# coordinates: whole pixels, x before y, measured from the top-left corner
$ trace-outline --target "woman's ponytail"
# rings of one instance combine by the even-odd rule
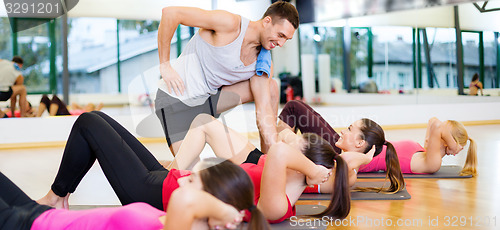
[[[333,217],[339,219],[343,219],[348,216],[351,207],[350,188],[348,182],[348,167],[346,163],[339,154],[335,154],[334,158],[336,162],[336,166],[335,177],[333,185],[333,190],[330,204],[325,211],[312,216],[315,217],[321,217],[326,216]]]
[[[381,188],[381,190],[380,191],[388,193],[395,193],[405,188],[405,184],[398,157],[396,151],[394,147],[391,142],[386,142],[387,149],[386,150],[386,157],[385,157],[387,173],[387,177],[389,180],[391,184],[389,188],[385,189]]]
[[[395,193],[405,188],[405,184],[398,157],[395,149],[392,143],[386,141],[383,143],[387,146],[385,159],[386,165],[387,178],[389,179],[390,183],[390,188],[384,188],[384,186],[379,188],[375,187],[357,187],[352,191],[368,192],[372,192]]]
[[[470,175],[475,176],[477,175],[476,166],[477,168],[477,145],[475,141],[471,138],[469,138],[469,142],[470,142],[467,154],[466,161],[463,168],[460,173],[460,176],[466,176]]]
[[[247,210],[245,218],[249,218],[249,224],[247,229],[254,230],[258,230],[262,229],[266,230],[270,229],[268,222],[258,208],[254,204],[254,186],[252,181],[244,169],[228,160],[219,158],[208,158],[203,160],[201,165],[204,169],[199,171],[199,175],[203,185],[203,190],[211,194],[220,200],[234,207],[238,210]],[[247,216],[250,212],[251,216]]]
[[[249,209],[251,217],[249,221],[247,229],[250,230],[270,230],[271,228],[263,214],[256,206],[251,206],[253,207]]]
[[[459,145],[464,146],[467,144],[467,139],[470,142],[467,154],[466,161],[462,170],[460,173],[460,176],[470,176],[468,175],[477,176],[476,166],[477,168],[477,145],[475,141],[471,138],[468,135],[464,125],[457,121],[452,120],[448,120],[448,123],[452,126],[451,133],[455,140]]]

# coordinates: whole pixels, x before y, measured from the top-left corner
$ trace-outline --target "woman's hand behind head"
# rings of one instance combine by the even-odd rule
[[[218,210],[224,213],[222,219],[216,218],[209,218],[208,220],[208,224],[210,227],[210,229],[236,229],[238,226],[242,221],[245,214],[244,210],[240,211],[239,211],[231,205],[227,205],[223,210]]]
[[[312,185],[325,183],[329,178],[332,174],[332,170],[325,167],[321,165],[316,165],[315,169],[315,173],[316,174],[307,176],[306,180],[307,184],[308,185]]]

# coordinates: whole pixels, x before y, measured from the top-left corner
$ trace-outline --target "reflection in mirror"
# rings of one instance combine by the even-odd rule
[[[471,84],[472,77],[477,74],[485,96],[500,96],[499,83],[500,75],[498,70],[500,42],[497,30],[490,26],[477,26],[489,18],[494,18],[500,15],[499,11],[488,12],[488,15],[481,13],[470,3],[463,3],[456,8],[452,5],[378,15],[357,17],[339,20],[326,20],[321,22],[302,24],[299,29],[301,55],[312,55],[312,72],[313,84],[307,83],[315,94],[309,102],[343,103],[351,105],[358,104],[456,103],[467,102],[493,102],[500,101],[495,97],[472,98],[466,96],[477,83]],[[458,12],[461,42],[457,45],[457,36],[453,12]],[[378,97],[372,101],[357,98],[361,93],[375,93],[388,97],[368,95],[368,99]],[[346,49],[349,54],[347,75],[344,65],[346,61],[343,55]],[[458,62],[463,63],[463,78],[458,76]],[[457,52],[459,44],[463,53],[463,58],[459,60]],[[463,85],[464,96],[458,96],[460,85]],[[322,76],[329,71],[329,76]],[[328,71],[323,67],[329,65]],[[344,35],[348,31],[348,38]]]

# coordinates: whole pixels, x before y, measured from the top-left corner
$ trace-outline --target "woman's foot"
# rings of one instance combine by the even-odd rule
[[[53,207],[57,209],[69,209],[69,201],[68,203],[69,197],[69,193],[64,197],[60,197],[57,195],[51,190],[47,193],[47,195],[40,199],[36,201],[38,203],[43,205],[47,205]]]

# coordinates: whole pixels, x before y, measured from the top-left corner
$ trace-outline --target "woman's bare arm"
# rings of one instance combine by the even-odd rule
[[[243,214],[230,205],[226,204],[205,191],[186,188],[179,188],[173,192],[168,205],[164,227],[165,230],[177,229],[181,230],[186,229],[190,229],[195,220],[206,219],[210,219],[210,223],[213,224],[212,228],[217,225],[224,228],[234,229],[242,220]]]

